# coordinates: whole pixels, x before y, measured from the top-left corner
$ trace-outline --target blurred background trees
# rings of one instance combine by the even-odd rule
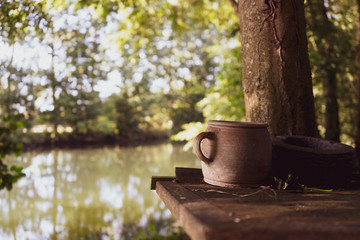
[[[1,1],[1,39],[0,73],[1,78],[0,93],[0,112],[4,117],[24,113],[26,126],[22,132],[21,141],[26,144],[39,144],[79,142],[91,143],[102,142],[140,143],[149,140],[175,135],[174,139],[187,140],[203,128],[206,121],[212,119],[245,120],[244,100],[241,85],[242,70],[238,19],[228,1],[197,0],[193,1],[179,0],[148,1],[144,0],[102,1],[67,0],[63,1],[13,1]],[[359,103],[356,57],[357,2],[353,0],[330,1],[318,0],[306,0],[305,7],[309,52],[312,72],[316,114],[321,137],[355,145]]]

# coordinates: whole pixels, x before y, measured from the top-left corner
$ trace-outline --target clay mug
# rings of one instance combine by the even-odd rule
[[[267,130],[267,124],[263,124],[248,122],[220,121],[211,120],[207,124],[207,128],[205,132],[201,132],[195,137],[193,147],[195,153],[202,162],[202,170],[204,177],[204,181],[212,185],[227,187],[241,187],[258,186],[264,183],[270,172],[271,166],[271,162],[272,146],[270,136]]]

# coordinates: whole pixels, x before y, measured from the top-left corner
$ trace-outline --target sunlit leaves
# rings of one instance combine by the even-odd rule
[[[241,88],[241,59],[239,54],[240,50],[240,45],[238,41],[224,41],[224,46],[218,45],[214,45],[208,49],[209,54],[221,55],[218,53],[221,52],[223,58],[219,58],[217,61],[222,64],[218,74],[215,78],[216,84],[213,85],[210,90],[201,101],[198,102],[197,106],[203,114],[205,119],[205,122],[209,120],[225,120],[244,121],[245,119],[244,99],[243,92]],[[184,147],[186,149],[190,149],[192,145],[192,140],[206,125],[202,123],[193,122],[193,123],[181,125],[184,130],[173,136],[173,140],[182,141],[188,141]]]
[[[182,126],[184,130],[172,136],[171,139],[177,141],[186,141],[186,143],[183,148],[186,151],[191,149],[193,145],[193,140],[196,136],[197,134],[206,130],[206,123],[200,122],[190,122],[192,123],[185,124]]]
[[[351,144],[353,142],[356,111],[357,107],[355,102],[356,96],[355,83],[353,80],[356,73],[355,64],[356,26],[356,17],[357,11],[355,1],[351,0],[333,1],[313,1],[308,1],[305,10],[308,25],[307,32],[309,47],[309,55],[312,69],[314,88],[315,102],[320,132],[325,134],[325,97],[327,85],[325,81],[326,77],[335,75],[337,86],[336,92],[339,106],[339,116],[341,132],[341,141]],[[331,54],[326,54],[330,50],[331,50]],[[317,11],[322,8],[323,6],[323,11]]]
[[[20,40],[26,37],[26,33],[29,27],[30,28],[36,31],[41,31],[48,24],[47,15],[44,9],[44,5],[43,1],[29,0],[25,0],[21,1],[15,0],[5,1],[7,0],[0,0],[0,32],[2,33],[3,41],[6,40],[13,44],[16,40]]]
[[[235,76],[226,77],[227,73],[241,69],[237,63],[230,71],[232,58],[225,62],[220,61],[225,58],[224,52],[218,48],[227,39],[233,37],[232,33],[237,29],[236,18],[231,7],[226,0],[217,1],[203,0],[188,1],[184,0],[171,0],[149,1],[142,0],[124,1],[105,0],[99,1],[52,0],[46,2],[46,8],[52,23],[45,28],[42,42],[51,57],[51,62],[47,68],[38,72],[42,82],[42,96],[47,96],[49,106],[40,118],[42,122],[50,122],[54,124],[71,125],[75,132],[85,133],[91,129],[103,129],[108,133],[114,130],[114,122],[117,126],[117,134],[121,129],[121,122],[127,131],[126,122],[118,121],[122,114],[128,110],[127,119],[134,119],[133,123],[134,129],[144,132],[162,129],[178,131],[183,123],[203,120],[203,116],[197,103],[211,90],[219,94],[228,94],[222,100],[228,104],[236,104],[241,81]],[[106,72],[119,72],[119,85],[123,95],[117,96],[119,105],[115,105],[118,109],[110,114],[100,113],[101,107],[98,96],[90,94],[98,80],[106,80]],[[117,45],[119,53],[109,60],[102,53],[104,45],[108,56],[114,56],[115,49],[109,44],[102,44],[112,38]],[[99,118],[107,123],[100,127],[94,123]],[[240,84],[237,88],[227,87],[232,84]],[[219,67],[224,62],[224,71]],[[223,76],[216,78],[220,71]],[[97,29],[101,29],[101,34],[97,34]],[[211,88],[216,83],[218,87]],[[101,114],[107,115],[102,119]]]
[[[100,40],[101,36],[100,30],[103,25],[98,21],[93,20],[91,14],[93,13],[89,8],[76,11],[73,7],[69,7],[62,10],[53,11],[51,16],[53,24],[46,32],[44,39],[50,51],[51,59],[50,68],[43,72],[47,83],[44,87],[43,95],[46,91],[51,93],[49,97],[52,104],[53,108],[43,114],[43,118],[49,115],[50,120],[55,129],[60,124],[64,126],[70,126],[77,134],[89,134],[94,127],[92,122],[96,120],[101,109],[101,102],[98,92],[94,89],[97,82],[106,78],[105,70],[109,67],[103,64],[104,54],[104,50],[101,46]]]

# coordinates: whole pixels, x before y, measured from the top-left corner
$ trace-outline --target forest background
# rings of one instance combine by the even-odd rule
[[[0,61],[0,109],[2,129],[14,129],[20,126],[17,131],[12,131],[11,142],[33,148],[41,146],[69,146],[102,143],[137,144],[170,137],[175,140],[189,140],[200,131],[204,130],[206,121],[211,119],[245,121],[244,100],[241,85],[241,47],[238,21],[228,0],[165,0],[149,1],[145,0],[101,1],[72,0],[36,1],[0,0],[0,12],[1,52]],[[310,62],[311,63],[316,114],[319,132],[322,137],[355,146],[359,104],[359,84],[357,76],[357,23],[358,3],[354,0],[306,0],[305,12]],[[2,130],[2,134],[10,135],[6,131]]]

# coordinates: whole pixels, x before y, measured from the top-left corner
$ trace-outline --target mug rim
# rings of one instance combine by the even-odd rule
[[[247,128],[267,128],[268,126],[268,124],[264,123],[248,122],[234,121],[216,120],[209,120],[207,123],[208,125],[218,127],[228,127]]]

